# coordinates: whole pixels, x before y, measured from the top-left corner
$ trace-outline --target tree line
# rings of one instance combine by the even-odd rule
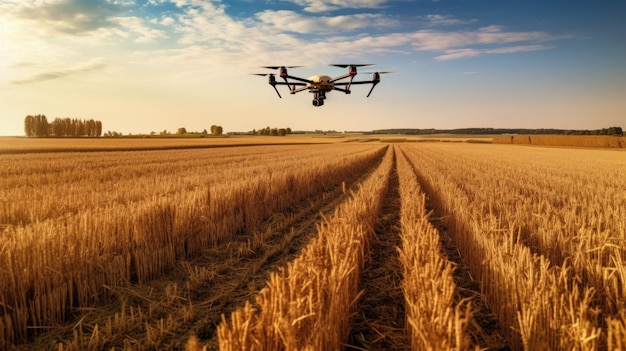
[[[594,130],[576,130],[554,129],[530,129],[508,128],[471,128],[449,129],[389,129],[373,130],[371,134],[395,134],[418,135],[441,134],[475,134],[490,135],[513,134],[536,135],[612,135],[619,136],[623,135],[623,131],[621,127],[611,127]]]
[[[52,136],[57,137],[100,137],[102,134],[102,122],[91,119],[86,120],[67,118],[57,118],[52,121],[52,123],[48,123],[47,117],[44,115],[29,115],[25,117],[24,128],[26,136],[31,137],[48,137]]]
[[[257,130],[255,129],[249,134],[256,135],[260,135],[279,136],[286,136],[284,135],[292,134],[292,132],[291,128],[272,128],[268,127]]]

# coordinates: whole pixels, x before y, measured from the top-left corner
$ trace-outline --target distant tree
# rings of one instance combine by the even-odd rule
[[[607,133],[609,135],[614,135],[621,136],[623,135],[623,131],[621,127],[609,127]]]
[[[24,124],[24,128],[25,134],[27,137],[31,137],[36,134],[35,133],[35,121],[33,116],[28,114],[25,118]]]
[[[285,136],[287,134],[287,130],[284,128],[279,128],[278,131],[277,135],[280,136]]]
[[[68,118],[63,119],[65,126],[65,135],[63,136],[76,136],[77,134],[77,125],[73,119]]]
[[[95,126],[95,137],[100,137],[102,134],[102,122],[100,121],[96,121]]]
[[[286,128],[286,133],[288,134],[292,134],[292,132],[291,128],[287,127],[289,128]]]
[[[95,137],[96,135],[96,121],[92,119],[84,121],[85,131],[85,135],[89,137]]]
[[[33,117],[33,132],[34,136],[43,137],[44,137],[48,136],[50,131],[49,132],[50,127],[48,123],[47,119],[45,115],[37,115]]]
[[[52,132],[54,136],[60,137],[65,136],[65,125],[62,120],[58,119],[54,119],[52,123]]]
[[[210,129],[211,129],[211,134],[216,135],[222,135],[223,131],[222,126],[212,125]]]
[[[179,135],[183,135],[187,133],[186,128],[178,128],[177,133]]]

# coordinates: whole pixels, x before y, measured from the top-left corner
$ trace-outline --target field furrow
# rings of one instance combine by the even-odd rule
[[[396,160],[390,175],[388,189],[383,196],[385,200],[379,214],[361,278],[360,288],[363,293],[356,304],[356,312],[352,322],[349,342],[353,350],[363,349],[374,350],[403,350],[410,349],[405,327],[405,313],[404,298],[402,290],[402,271],[397,249],[401,244],[400,229],[400,196]]]

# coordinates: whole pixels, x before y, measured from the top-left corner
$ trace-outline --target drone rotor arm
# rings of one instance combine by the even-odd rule
[[[347,74],[334,78],[330,79],[329,82],[330,83],[332,83],[346,78],[353,77],[353,75]]]
[[[313,81],[308,79],[292,76],[289,75],[284,77],[286,80],[287,78],[301,82],[308,83],[313,83]],[[300,84],[296,83],[298,85],[302,84],[300,82]],[[291,84],[295,84],[293,83],[288,83]]]
[[[354,85],[367,84],[372,84],[375,82],[373,81],[354,81],[350,84]]]
[[[333,90],[335,90],[343,92],[346,94],[350,94],[352,92],[348,89],[346,89],[337,87],[333,87]]]
[[[304,91],[308,89],[308,87],[306,86],[296,89],[293,89],[291,90],[291,94],[296,94],[296,93]],[[295,88],[295,86],[293,87]]]
[[[306,86],[306,83],[292,82],[284,83],[286,82],[276,82],[276,85],[281,85],[294,86],[292,85],[299,86]]]

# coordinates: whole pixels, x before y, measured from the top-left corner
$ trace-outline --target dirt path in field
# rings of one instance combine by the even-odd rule
[[[406,334],[405,323],[405,305],[403,293],[401,288],[402,278],[402,270],[399,260],[397,248],[401,245],[400,234],[400,210],[401,206],[400,199],[398,178],[395,165],[394,165],[385,199],[375,231],[375,236],[371,244],[370,256],[367,260],[361,278],[363,294],[356,305],[358,313],[353,320],[348,350],[410,350],[410,344]]]
[[[180,261],[165,275],[147,284],[111,289],[116,298],[111,304],[101,308],[78,311],[74,323],[56,327],[54,331],[42,335],[31,343],[20,346],[20,350],[45,349],[57,349],[58,342],[65,344],[64,350],[83,349],[184,350],[188,340],[193,334],[209,350],[219,350],[216,329],[224,315],[229,319],[232,312],[254,297],[265,285],[270,273],[294,259],[317,232],[316,224],[322,221],[322,216],[329,216],[347,197],[379,164],[379,159],[367,171],[352,176],[343,183],[339,183],[321,193],[267,219],[263,228],[254,234],[248,233],[238,235],[232,240],[189,260]],[[101,330],[106,329],[107,321],[121,319],[123,314],[126,318],[115,337],[104,340]]]

